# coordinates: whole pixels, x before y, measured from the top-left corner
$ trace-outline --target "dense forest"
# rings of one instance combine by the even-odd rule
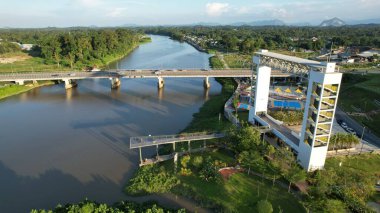
[[[212,49],[222,49],[232,51],[251,52],[260,48],[271,49],[278,49],[291,50],[295,49],[318,50],[324,47],[330,48],[332,41],[335,47],[340,46],[363,46],[380,48],[380,25],[359,25],[355,26],[333,27],[301,27],[279,26],[254,27],[246,26],[237,27],[229,26],[207,27],[200,26],[186,27],[155,27],[143,28],[146,33],[159,34],[171,36],[173,39],[182,40],[186,40],[185,36],[194,36],[201,38],[199,43],[203,48]]]
[[[54,63],[60,65],[72,67],[75,65],[78,67],[97,65],[102,65],[107,62],[106,57],[116,58],[124,55],[138,45],[141,35],[135,31],[126,29],[69,29],[48,29],[14,30],[6,30],[0,31],[0,37],[2,40],[1,44],[7,44],[4,48],[0,44],[0,54],[10,52],[12,51],[8,44],[13,44],[8,42],[17,42],[21,44],[31,43],[35,45],[32,52],[35,56],[39,56],[45,59],[45,64],[50,64]]]

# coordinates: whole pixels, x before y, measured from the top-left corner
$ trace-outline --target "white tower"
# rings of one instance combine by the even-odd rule
[[[322,169],[324,166],[328,148],[336,107],[342,77],[342,73],[335,72],[335,63],[328,63],[321,67],[317,67],[321,70],[314,71],[312,66],[309,75],[309,80],[305,108],[298,153],[298,159],[303,167],[308,171],[312,171],[318,169]]]
[[[252,108],[249,112],[249,121],[253,121],[254,120],[254,116],[259,114],[262,113],[266,113],[267,111],[269,97],[270,81],[271,72],[271,68],[267,66],[260,65],[260,57],[256,55],[253,59],[255,64],[257,64],[257,74],[255,88],[254,90],[255,92],[254,98],[250,99],[254,101],[251,104]],[[261,52],[269,52],[266,50],[261,50]],[[252,90],[253,92],[253,87],[254,85],[252,83]]]

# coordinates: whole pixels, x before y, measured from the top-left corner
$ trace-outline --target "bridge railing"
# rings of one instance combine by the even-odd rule
[[[184,141],[191,140],[201,140],[206,139],[219,138],[224,137],[224,133],[216,133],[201,132],[197,133],[185,133],[174,135],[169,135],[151,136],[131,137],[130,140],[130,147],[131,149],[140,147],[157,145],[169,143]]]

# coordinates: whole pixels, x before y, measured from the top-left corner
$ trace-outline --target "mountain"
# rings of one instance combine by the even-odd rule
[[[278,19],[273,19],[275,20],[265,20],[250,22],[238,22],[230,24],[230,25],[235,26],[285,26],[286,24],[282,21]]]
[[[338,27],[346,25],[346,23],[340,19],[336,17],[335,18],[323,21],[319,26],[322,27]]]
[[[377,18],[373,19],[369,19],[361,20],[351,20],[347,21],[347,24],[352,25],[367,24],[380,24],[380,18],[375,19]]]
[[[197,23],[189,24],[189,26],[220,26],[221,24],[214,22],[199,22]]]

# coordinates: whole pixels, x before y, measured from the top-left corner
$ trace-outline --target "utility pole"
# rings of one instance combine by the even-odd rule
[[[363,138],[365,130],[366,127],[364,126],[362,131],[361,140],[360,138],[361,146],[360,155],[362,152],[364,143],[363,145]]]

